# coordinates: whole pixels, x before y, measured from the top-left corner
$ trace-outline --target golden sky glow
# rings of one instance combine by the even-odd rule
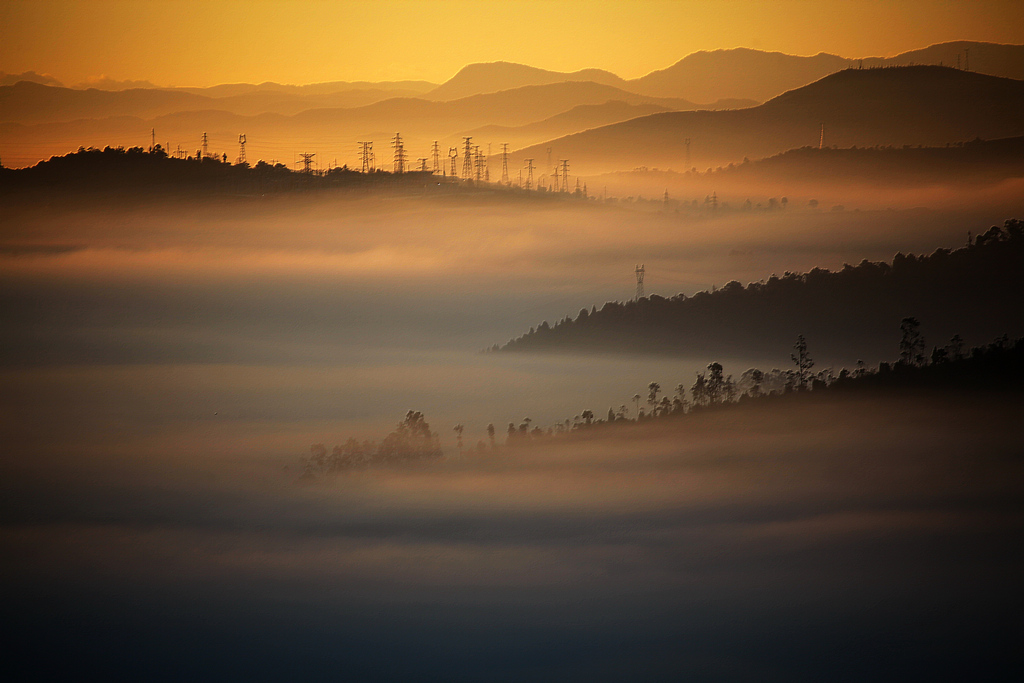
[[[775,0],[771,1],[705,0],[588,2],[553,0],[449,0],[305,1],[107,1],[0,0],[0,69],[12,74],[35,69],[71,85],[103,76],[115,79],[147,79],[159,85],[211,85],[230,81],[304,83],[337,80],[423,79],[441,83],[469,62],[507,60],[560,71],[597,66],[629,79],[667,66],[693,51],[742,46],[797,54],[834,53],[845,57],[886,56],[944,41],[965,39],[1010,43],[1024,43],[1024,2],[1017,0],[946,1],[942,0],[814,0]]]

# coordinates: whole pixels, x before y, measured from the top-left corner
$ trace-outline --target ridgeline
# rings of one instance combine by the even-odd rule
[[[676,355],[742,355],[752,350],[773,355],[785,353],[795,332],[805,335],[824,356],[885,357],[893,343],[893,331],[907,315],[918,318],[929,338],[946,339],[969,330],[972,344],[1004,334],[1018,336],[1024,333],[1024,306],[1019,293],[1024,290],[1024,221],[1008,220],[1003,228],[995,226],[973,240],[969,246],[954,250],[940,249],[928,256],[897,254],[891,263],[865,261],[835,272],[817,268],[804,274],[788,273],[744,286],[736,280],[715,291],[666,298],[656,295],[629,302],[607,302],[601,309],[581,310],[575,319],[567,317],[551,325],[546,321],[524,335],[492,350],[527,352],[576,352],[581,351]]]

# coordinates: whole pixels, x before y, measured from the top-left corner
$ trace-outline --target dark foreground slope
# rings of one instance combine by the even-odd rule
[[[715,292],[700,292],[691,297],[680,295],[667,299],[656,295],[628,303],[608,302],[598,311],[581,311],[576,320],[566,318],[552,326],[546,322],[502,347],[509,351],[597,351],[722,356],[758,351],[785,358],[796,334],[803,334],[816,352],[828,358],[889,358],[897,340],[900,321],[906,316],[920,319],[925,336],[940,346],[957,333],[971,343],[979,343],[1003,334],[1020,335],[1024,330],[1024,306],[1019,293],[1024,290],[1024,223],[1009,220],[1004,228],[994,227],[970,246],[952,251],[941,249],[929,256],[897,255],[891,264],[865,262],[836,272],[816,269],[804,274],[789,273],[745,286],[734,280]]]

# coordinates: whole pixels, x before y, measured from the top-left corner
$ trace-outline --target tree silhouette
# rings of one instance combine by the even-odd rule
[[[654,406],[658,403],[658,395],[661,389],[660,384],[656,382],[651,382],[648,386],[649,392],[647,402],[649,405]]]
[[[899,346],[901,364],[919,366],[924,364],[925,360],[924,352],[925,348],[925,342],[920,330],[920,323],[915,317],[907,317],[902,320],[900,325],[901,339]]]
[[[457,441],[457,448],[461,456],[463,446],[463,439],[464,425],[460,424],[456,424],[453,429],[456,433]]]
[[[706,388],[706,382],[704,373],[697,373],[695,381],[691,388],[692,399],[695,406],[702,406],[707,405],[708,399]]]
[[[797,368],[796,374],[797,386],[801,390],[806,388],[810,369],[814,367],[814,362],[809,354],[807,344],[803,334],[798,336],[791,358]]]
[[[712,362],[707,366],[708,374],[704,389],[707,402],[710,406],[721,402],[724,397],[725,387],[724,370],[722,365],[717,362]]]
[[[963,350],[964,348],[964,342],[960,335],[954,335],[951,340],[947,348],[950,356],[952,360],[961,360],[964,356]]]
[[[761,384],[764,380],[764,372],[753,367],[742,373],[740,380],[741,386],[750,386],[746,393],[752,398],[757,398],[762,395]]]

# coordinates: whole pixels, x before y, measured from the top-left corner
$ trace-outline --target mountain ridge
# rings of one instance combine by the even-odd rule
[[[686,140],[691,140],[691,165],[702,169],[739,161],[746,157],[765,157],[818,142],[824,125],[824,144],[842,147],[884,145],[939,145],[977,138],[992,139],[1024,135],[1024,82],[942,67],[915,66],[874,69],[848,69],[785,93],[755,108],[721,111],[664,112],[609,125],[544,142],[543,148],[554,147],[559,155],[573,159],[574,167],[583,175],[644,166],[685,170]],[[543,146],[536,145],[515,151],[518,156],[536,156]]]

